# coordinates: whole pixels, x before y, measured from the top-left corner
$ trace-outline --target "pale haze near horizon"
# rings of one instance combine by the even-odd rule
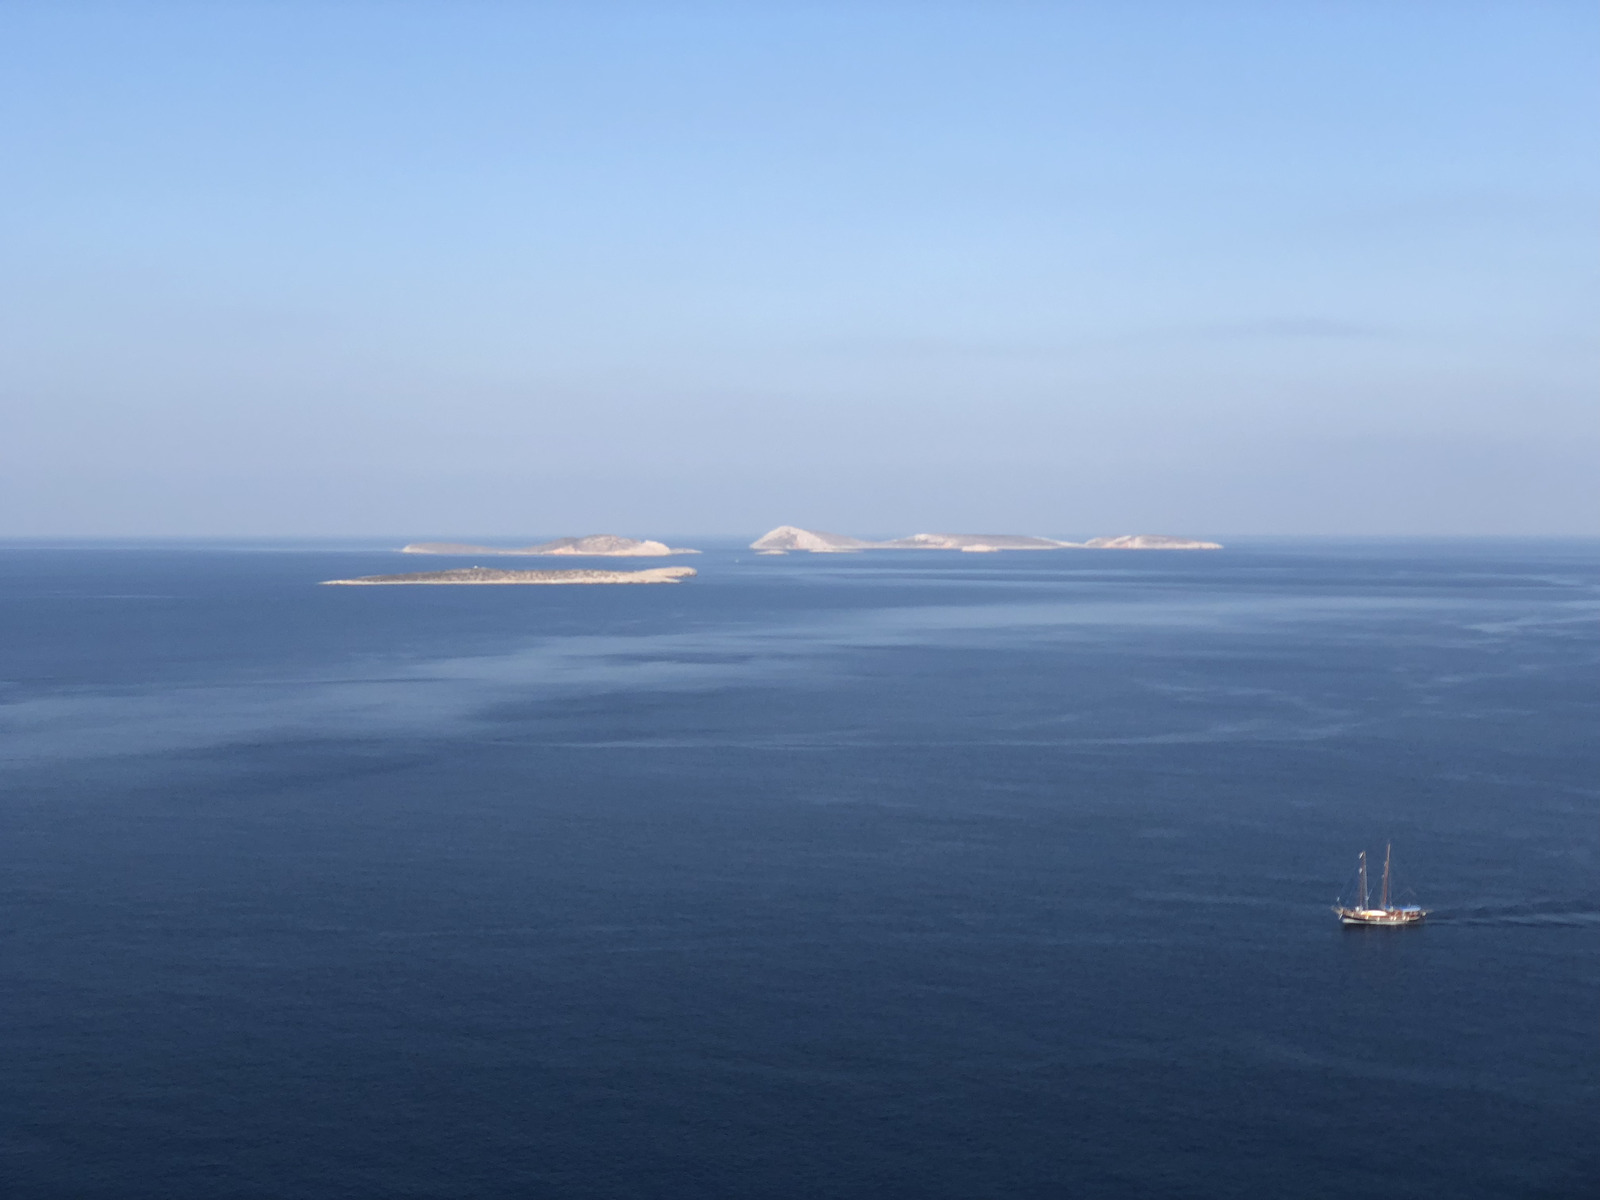
[[[1600,8],[1584,3],[1350,4],[229,4],[13,4],[0,11],[0,405],[0,536],[747,534],[785,522],[850,532],[1001,531],[1077,534],[1600,534],[1600,307],[1596,296]]]

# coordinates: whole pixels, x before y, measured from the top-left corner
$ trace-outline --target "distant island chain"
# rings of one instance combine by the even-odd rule
[[[1219,543],[1162,535],[1138,534],[1093,538],[1080,543],[1027,535],[922,533],[881,541],[784,525],[767,532],[749,546],[762,553],[779,554],[797,551],[816,553],[843,553],[877,549],[948,550],[976,553],[1016,550],[1099,549],[1168,550],[1221,550]],[[693,549],[671,547],[661,541],[634,539],[612,534],[594,534],[577,537],[565,537],[525,547],[499,547],[459,542],[418,542],[402,546],[402,553],[425,555],[612,557],[659,557],[701,553]]]
[[[1150,550],[1222,550],[1220,543],[1160,535],[1144,534],[1094,538],[1084,542],[1071,542],[1016,534],[957,534],[921,533],[885,541],[871,541],[844,535],[804,529],[785,525],[772,530],[751,544],[751,548],[765,554],[784,554],[793,551],[816,553],[846,553],[877,549],[916,550],[953,550],[972,553],[983,553],[1013,550],[1107,549]]]
[[[850,553],[871,550],[951,550],[970,553],[1075,549],[1220,550],[1221,544],[1163,535],[1126,535],[1071,542],[1027,535],[920,533],[880,542],[784,525],[770,531],[749,545],[762,555],[783,555],[791,552]],[[326,585],[349,586],[400,585],[486,585],[643,584],[674,583],[697,574],[691,567],[668,567],[629,571],[585,569],[545,570],[511,570],[475,566],[448,570],[367,576],[323,581]],[[656,557],[701,553],[653,540],[637,540],[609,533],[563,538],[524,547],[497,547],[455,542],[423,542],[404,545],[402,553],[449,556]]]

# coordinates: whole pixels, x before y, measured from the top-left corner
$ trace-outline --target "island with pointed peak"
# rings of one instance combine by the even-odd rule
[[[1160,535],[1144,534],[1094,538],[1084,542],[1071,542],[1025,535],[1005,534],[955,534],[923,533],[882,541],[870,541],[846,535],[804,529],[786,525],[774,529],[751,543],[751,548],[762,554],[784,554],[795,551],[815,553],[849,553],[874,549],[909,549],[952,550],[970,553],[985,553],[1009,550],[1111,549],[1157,550],[1222,550],[1220,543]]]
[[[638,540],[611,534],[595,534],[578,537],[565,537],[527,547],[494,547],[474,544],[445,542],[425,542],[408,544],[402,548],[402,553],[442,555],[633,557],[656,557],[674,555],[699,554],[698,550],[670,547],[664,543],[652,540]]]

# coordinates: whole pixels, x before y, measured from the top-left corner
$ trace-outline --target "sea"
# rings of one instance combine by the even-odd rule
[[[0,1193],[10,1200],[297,1198],[1252,1198],[1383,1196],[1385,1200],[1600,1196],[1600,540],[1254,540],[1215,552],[879,553],[774,557],[710,541],[684,584],[634,587],[317,587],[320,580],[472,562],[401,559],[387,543],[5,543],[0,564]],[[1367,851],[1374,893],[1391,844],[1395,900],[1430,910],[1422,928],[1344,929],[1331,912]]]

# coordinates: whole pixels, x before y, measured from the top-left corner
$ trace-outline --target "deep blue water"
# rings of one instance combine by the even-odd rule
[[[1452,1197],[1600,1196],[1600,543],[1262,543],[1218,553],[904,554],[772,558],[716,549],[688,584],[651,588],[315,588],[318,579],[397,569],[393,553],[320,547],[15,546],[0,551],[0,1105],[0,1172],[6,1197],[695,1197]],[[1435,912],[1418,930],[1341,930],[1328,910],[1363,850],[1392,839],[1407,893]]]

